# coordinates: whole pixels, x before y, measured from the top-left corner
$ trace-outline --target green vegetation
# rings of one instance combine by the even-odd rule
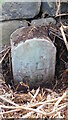
[[[0,4],[2,4],[4,1],[5,0],[0,0]]]
[[[8,1],[8,2],[12,0],[1,0],[0,1],[0,6],[3,2],[7,2]]]

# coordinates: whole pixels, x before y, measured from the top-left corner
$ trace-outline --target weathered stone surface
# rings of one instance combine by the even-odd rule
[[[54,18],[48,17],[50,18],[43,18],[35,20],[32,20],[31,25],[38,26],[43,26],[44,25],[45,26],[51,24],[49,23],[54,24],[56,24],[56,20]]]
[[[23,0],[20,2],[7,2],[3,3],[2,8],[2,18],[0,18],[4,20],[15,19],[25,19],[34,18],[37,14],[38,16],[39,10],[40,12],[41,0],[38,0],[38,2],[23,2]]]
[[[68,13],[68,0],[65,0],[64,2],[61,3],[61,13]],[[66,1],[66,2],[65,2]]]
[[[41,7],[43,14],[44,12],[51,16],[55,16],[56,15],[57,7],[56,2],[54,2],[47,0],[42,0],[42,7]],[[68,0],[63,0],[65,1],[61,2],[60,11],[62,13],[67,13],[68,11]]]
[[[20,30],[22,29],[19,29],[15,31],[11,36],[11,50],[12,62],[12,66],[13,72],[14,82],[17,83],[20,81],[22,81],[26,83],[26,82],[28,83],[30,87],[39,86],[40,84],[50,82],[50,80],[52,80],[54,76],[55,70],[55,65],[56,53],[56,49],[52,42],[51,42],[49,38],[44,39],[43,37],[43,39],[39,38],[27,39],[26,41],[22,41],[18,42],[19,43],[15,45],[14,43],[14,39],[17,40],[15,36],[16,36],[16,31],[18,36],[19,36],[18,33],[20,34]]]
[[[6,45],[10,43],[10,35],[17,29],[21,27],[27,27],[28,25],[27,21],[21,20],[23,21],[14,20],[12,21],[8,21],[0,22],[1,29],[2,33],[3,34],[1,35],[1,31],[0,33],[0,37],[1,36],[3,37],[1,37],[2,39],[0,42],[0,46],[4,45],[5,43]]]
[[[2,24],[0,24],[0,46],[1,46],[2,46]],[[2,48],[0,47],[0,48],[0,52]]]

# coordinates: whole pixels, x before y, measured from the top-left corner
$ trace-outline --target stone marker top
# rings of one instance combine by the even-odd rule
[[[16,46],[14,47],[15,50],[17,48],[17,49],[23,46],[24,45],[27,44],[28,47],[29,43],[33,42],[32,43],[38,42],[39,43],[39,42],[42,43],[43,42],[43,45],[44,45],[44,43],[46,41],[47,46],[49,47],[50,50],[50,47],[55,48],[56,51],[56,49],[53,43],[52,42],[47,36],[45,39],[44,38],[41,39],[41,38],[32,38],[32,39],[28,39],[25,42],[23,42],[22,41],[19,44],[17,44],[17,47]],[[12,49],[13,49],[13,46],[12,46]],[[12,45],[14,45],[12,44]]]
[[[45,28],[44,26],[40,27],[37,27],[33,26],[35,27],[29,26],[31,27],[27,27],[25,28],[23,27],[18,29],[11,34],[10,39],[11,39],[14,46],[18,44],[18,43],[23,41],[24,43],[27,39],[30,40],[28,39],[38,38],[43,39],[43,38],[48,40],[49,41],[51,40],[49,39],[47,33],[48,35],[48,32]]]

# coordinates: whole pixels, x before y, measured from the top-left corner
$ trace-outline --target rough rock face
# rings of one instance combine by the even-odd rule
[[[42,12],[47,14],[51,16],[54,16],[56,13],[57,8],[56,7],[56,3],[55,2],[51,2],[46,0],[42,0],[42,7],[41,8]]]
[[[29,84],[30,87],[38,86],[42,84],[42,83],[46,84],[48,82],[53,79],[55,71],[55,67],[56,53],[56,49],[55,47],[48,37],[47,36],[44,40],[44,38],[38,38],[26,39],[25,41],[21,40],[16,44],[14,44],[15,41],[16,43],[18,39],[16,39],[17,37],[15,36],[21,37],[20,40],[21,38],[22,40],[22,33],[24,32],[23,29],[23,28],[16,30],[11,36],[11,49],[12,63],[13,75],[15,83],[19,83],[17,82],[22,81]]]
[[[66,0],[62,3],[61,4],[61,13],[68,13],[68,0]]]
[[[56,24],[56,20],[50,17],[51,18],[43,18],[35,20],[32,20],[31,25],[38,26],[44,26],[42,25],[46,26],[50,24]]]
[[[38,16],[39,11],[40,13],[41,0],[36,0],[40,2],[22,2],[23,0],[20,2],[7,2],[3,3],[2,8],[2,18],[3,20],[16,19],[25,19],[34,18],[37,14]]]
[[[44,12],[51,16],[55,16],[56,15],[57,7],[56,2],[53,2],[49,0],[42,0],[42,5],[41,9],[44,14]],[[68,1],[67,0],[63,0],[65,1],[61,2],[60,11],[62,13],[67,13],[68,11]]]
[[[0,24],[0,47],[1,45],[2,47],[2,24]],[[0,48],[0,52],[1,50],[1,46]]]
[[[1,35],[1,31],[0,33],[0,37],[1,36],[3,36],[1,38],[3,39],[0,41],[0,45],[9,44],[10,42],[10,35],[17,29],[21,27],[27,27],[28,25],[27,21],[21,20],[23,21],[19,20],[21,21],[15,20],[11,21],[8,21],[0,22],[1,29],[2,33],[2,35]]]

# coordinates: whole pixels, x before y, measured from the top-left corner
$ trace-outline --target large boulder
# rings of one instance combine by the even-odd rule
[[[29,26],[26,30],[22,28],[19,29],[14,32],[11,36],[11,48],[12,64],[13,76],[15,84],[21,81],[25,82],[23,83],[28,83],[28,84],[31,88],[33,87],[37,87],[42,84],[44,85],[48,82],[52,82],[50,81],[53,80],[55,71],[55,67],[56,53],[56,49],[55,47],[49,38],[45,35],[45,31],[44,30],[42,34],[42,29],[44,28],[36,28],[32,29],[34,28],[29,29]],[[38,38],[38,35],[42,35],[40,36]],[[40,31],[41,29],[41,33]],[[36,33],[37,31],[37,35]],[[26,37],[24,36],[26,35]],[[25,33],[26,31],[26,34]]]
[[[38,15],[40,11],[41,1],[42,0],[37,0],[37,2],[26,2],[23,0],[20,1],[22,2],[18,2],[17,0],[14,2],[6,2],[2,4],[2,17],[0,19],[6,20],[13,19],[28,19],[33,18],[37,15]]]
[[[7,46],[10,42],[10,35],[17,29],[21,27],[27,27],[28,25],[27,21],[22,20],[18,21],[19,20],[15,20],[11,21],[8,21],[0,22],[0,28],[2,32],[3,33],[0,32],[1,39],[0,37],[1,41],[0,39],[0,47],[2,44],[2,46],[6,44]]]

